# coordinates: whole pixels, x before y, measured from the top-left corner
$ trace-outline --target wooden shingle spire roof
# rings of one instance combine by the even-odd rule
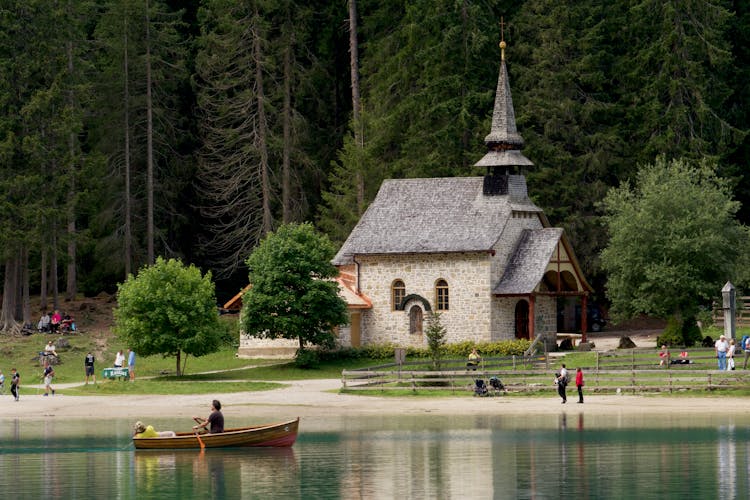
[[[521,153],[524,142],[516,127],[515,115],[505,59],[505,40],[500,42],[501,54],[501,62],[497,86],[490,133],[485,138],[485,142],[488,148],[488,152],[475,166],[490,168],[494,167],[533,166],[532,162]]]

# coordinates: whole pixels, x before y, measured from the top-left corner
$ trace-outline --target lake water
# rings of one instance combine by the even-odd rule
[[[594,417],[572,412],[534,417],[445,417],[431,416],[301,419],[299,439],[292,449],[265,449],[186,451],[134,451],[130,442],[131,421],[0,420],[0,497],[5,498],[139,498],[347,498],[461,498],[597,499],[602,498],[747,498],[750,490],[750,416],[726,414],[699,416],[678,415]],[[156,429],[186,430],[190,423],[158,419]]]

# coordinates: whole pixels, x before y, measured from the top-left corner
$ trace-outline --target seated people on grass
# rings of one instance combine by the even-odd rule
[[[67,313],[65,313],[62,319],[60,324],[60,328],[61,332],[66,333],[70,332],[75,331],[75,323],[73,318]]]
[[[52,356],[57,357],[56,349],[52,341],[48,341],[48,342],[43,351],[39,353],[42,356]]]
[[[59,326],[62,320],[62,318],[58,310],[55,310],[52,315],[50,324],[51,326],[51,333],[58,333]]]
[[[659,354],[660,359],[659,366],[663,366],[669,362],[670,354],[668,349],[666,345],[662,345],[661,350]]]
[[[50,323],[51,323],[51,319],[48,313],[44,311],[38,323],[37,328],[39,332],[46,333],[50,332],[51,328]]]
[[[669,362],[672,364],[690,364],[693,362],[692,361],[688,359],[688,352],[686,351],[682,351],[676,359],[673,359]]]

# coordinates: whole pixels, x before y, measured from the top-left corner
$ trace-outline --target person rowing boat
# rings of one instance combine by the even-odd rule
[[[193,426],[193,430],[197,431],[206,428],[210,423],[210,428],[209,432],[212,434],[224,432],[224,418],[221,412],[221,403],[217,400],[212,400],[212,411],[208,418],[205,419],[197,416],[193,416],[193,420],[197,422],[197,425]]]

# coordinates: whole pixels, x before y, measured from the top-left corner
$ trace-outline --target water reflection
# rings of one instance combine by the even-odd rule
[[[181,491],[189,491],[192,496],[198,498],[232,498],[240,494],[244,497],[253,497],[253,490],[261,491],[273,491],[274,483],[279,482],[286,485],[293,485],[298,474],[298,469],[294,450],[290,448],[270,449],[226,449],[212,449],[204,452],[184,450],[164,451],[139,450],[134,452],[134,485],[139,494],[146,494],[148,498],[163,497],[177,488]],[[291,493],[293,488],[286,488],[287,493]]]
[[[56,498],[102,496],[117,498],[397,498],[634,498],[740,498],[748,489],[750,442],[747,417],[701,420],[693,416],[678,418],[672,416],[641,426],[614,417],[608,426],[607,419],[580,412],[533,417],[381,417],[303,422],[298,443],[292,449],[212,449],[201,451],[134,451],[130,442],[130,423],[115,421],[94,425],[59,421],[0,421],[0,469],[14,472],[0,475],[0,489],[6,497],[35,497]],[[175,422],[156,423],[163,428],[176,428]]]

